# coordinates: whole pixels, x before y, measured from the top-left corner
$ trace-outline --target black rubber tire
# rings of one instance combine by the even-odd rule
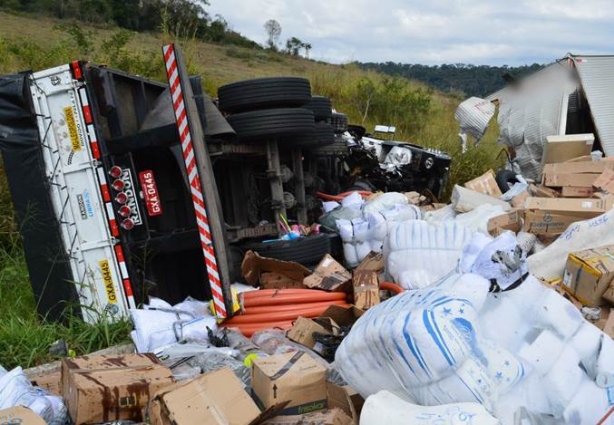
[[[242,244],[242,249],[246,251],[251,250],[257,252],[260,256],[286,261],[294,261],[304,265],[308,265],[318,263],[325,254],[330,254],[331,248],[330,237],[324,233],[319,235],[309,236],[296,240],[272,242],[268,243],[256,242],[250,242]]]
[[[496,177],[496,182],[500,190],[504,193],[508,191],[514,183],[518,183],[519,182],[517,178],[517,173],[513,172],[514,171],[502,169],[497,172]]]
[[[333,144],[335,141],[334,131],[332,125],[322,122],[316,122],[313,131],[307,134],[302,134],[282,140],[280,147],[285,148],[296,147],[300,147],[306,150],[313,147],[327,146]]]
[[[236,132],[239,138],[243,140],[256,140],[266,138],[290,136],[314,132],[315,125],[312,111],[300,108],[281,108],[279,109],[269,109],[258,111],[246,112],[229,116],[227,120]]]
[[[332,125],[334,129],[337,134],[343,133],[348,130],[348,118],[345,114],[339,113],[332,113],[332,116],[330,122]]]
[[[311,101],[304,105],[303,108],[308,109],[314,112],[314,117],[316,122],[321,121],[328,120],[332,118],[332,105],[330,99],[322,96],[312,96]]]
[[[219,103],[220,109],[225,112],[234,113],[270,108],[291,107],[297,107],[308,103],[311,99],[311,87],[308,79],[296,77],[274,77],[272,78],[263,78],[240,81],[219,87],[218,91]]]

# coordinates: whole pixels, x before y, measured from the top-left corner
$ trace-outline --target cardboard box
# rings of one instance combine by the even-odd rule
[[[602,296],[602,298],[609,302],[609,303],[614,304],[614,286],[611,284],[606,290]]]
[[[243,388],[242,384],[230,368],[223,368],[206,374],[186,382],[182,382],[165,388],[157,392],[154,396],[148,410],[149,421],[153,425],[171,425],[175,424],[188,425],[251,425],[262,422],[268,418],[277,414],[280,407],[275,405],[269,410],[262,412]]]
[[[279,416],[268,420],[262,425],[344,425],[353,425],[355,421],[339,408],[334,408],[303,415]]]
[[[488,231],[493,237],[497,237],[502,233],[507,230],[513,231],[514,233],[518,233],[522,228],[524,211],[520,210],[513,210],[509,212],[489,219],[487,227]]]
[[[467,182],[464,185],[465,188],[484,194],[495,197],[500,197],[502,193],[496,181],[496,176],[494,171],[490,168],[485,174]]]
[[[575,135],[547,136],[542,158],[542,165],[544,164],[564,162],[582,156],[590,155],[594,141],[594,134],[573,134]]]
[[[290,278],[280,273],[270,272],[265,272],[260,275],[259,281],[261,289],[306,289],[306,287],[301,281],[297,281]]]
[[[575,222],[583,220],[583,218],[579,217],[560,214],[553,214],[547,211],[525,211],[524,216],[524,231],[537,235],[559,235],[566,231],[569,226]]]
[[[61,371],[56,372],[47,374],[34,377],[31,380],[32,384],[41,388],[53,395],[61,396]]]
[[[327,408],[326,368],[321,365],[304,352],[290,353],[255,359],[252,362],[252,379],[253,393],[266,409],[281,402],[289,401],[282,414],[303,414]]]
[[[121,419],[139,421],[143,419],[142,411],[149,401],[152,394],[174,382],[172,372],[158,362],[154,355],[148,354],[129,354],[117,356],[84,356],[73,359],[63,359],[61,367],[62,381],[62,393],[72,420],[77,424],[108,422]]]
[[[604,303],[602,297],[614,279],[614,245],[602,247],[571,253],[568,258],[564,274],[563,283],[567,288],[570,288],[575,297],[583,303],[592,306],[598,306]]]
[[[337,333],[338,325],[329,318],[322,318],[314,319],[299,317],[287,334],[287,337],[291,340],[315,351],[321,355],[321,350],[318,346],[313,336],[314,332],[333,335]]]
[[[525,209],[530,210],[538,210],[544,212],[549,212],[552,214],[557,214],[568,215],[586,218],[591,218],[602,214],[612,208],[612,201],[608,199],[584,198],[548,198],[528,197],[525,202]]]
[[[380,303],[379,285],[379,281],[377,273],[373,271],[363,270],[354,270],[353,281],[354,306],[362,310],[366,310]]]
[[[561,191],[562,197],[575,198],[587,198],[592,196],[594,192],[593,187],[562,187]]]
[[[333,292],[349,292],[352,277],[350,272],[348,271],[330,255],[327,253],[314,270],[313,274],[304,278],[303,283],[310,288],[318,288]]]
[[[556,190],[549,188],[546,187],[542,185],[530,185],[530,190],[533,195],[533,196],[537,197],[548,198],[555,198],[560,196],[560,195]]]
[[[523,208],[525,200],[532,195],[526,190],[512,198],[510,202],[511,205],[513,209],[519,209]]]
[[[355,270],[368,271],[375,271],[378,275],[384,271],[385,265],[382,253],[378,253],[371,251],[361,262],[356,268]]]
[[[614,162],[601,160],[601,161],[570,162],[549,164],[544,165],[542,173],[546,174],[577,174],[581,173],[600,174],[607,170],[614,170]]]
[[[256,287],[261,281],[261,275],[268,272],[283,276],[293,282],[301,284],[304,278],[312,273],[307,268],[298,263],[262,257],[253,251],[248,251],[245,255],[241,267],[242,274],[248,284]],[[273,287],[269,289],[284,289]]]
[[[21,406],[11,407],[12,408],[4,409],[0,410],[0,424],[5,425],[45,425],[48,423],[36,414],[31,410],[25,407]]]
[[[299,317],[293,326],[288,332],[288,338],[311,349],[320,354],[323,354],[322,347],[313,339],[313,332],[318,332],[331,335],[338,335],[340,327],[350,328],[364,312],[364,311],[354,307],[329,306],[317,319],[312,319]]]
[[[614,193],[614,171],[610,170],[605,170],[595,181],[593,184],[594,187],[602,191],[610,194]],[[613,161],[608,163],[614,163]]]
[[[559,173],[554,174],[543,174],[543,179],[542,183],[546,186],[551,187],[564,187],[568,186],[577,187],[591,187],[600,174],[593,174],[585,173],[579,174]]]
[[[328,406],[328,410],[321,411],[299,416],[278,416],[265,422],[266,425],[287,425],[292,424],[309,425],[327,423],[322,421],[331,421],[330,410],[338,409],[344,413],[344,415],[337,414],[332,415],[333,423],[342,425],[351,424],[358,425],[361,410],[365,400],[354,390],[348,386],[339,386],[327,381],[326,386]]]

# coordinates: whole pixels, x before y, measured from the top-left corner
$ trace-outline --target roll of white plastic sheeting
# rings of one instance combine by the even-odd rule
[[[532,274],[539,278],[543,278],[548,280],[553,279],[562,278],[569,253],[600,246],[614,244],[614,208],[606,213],[593,219],[577,222],[569,226],[567,230],[556,239],[551,245],[528,258],[529,269]]]
[[[585,320],[577,309],[555,291],[542,284],[533,276],[526,274],[527,266],[508,232],[495,239],[477,233],[463,253],[458,271],[466,274],[452,274],[429,287],[403,293],[371,309],[360,318],[336,352],[335,366],[345,380],[365,397],[386,390],[409,402],[427,406],[463,402],[476,402],[482,405],[505,425],[521,423],[539,425],[546,423],[569,424],[598,423],[614,403],[614,341]],[[492,293],[493,283],[507,291]],[[524,279],[516,280],[514,274],[522,275]]]
[[[471,240],[472,231],[454,222],[447,222],[430,224],[421,220],[409,220],[401,223],[392,229],[384,245],[384,252],[387,274],[392,280],[406,289],[415,289],[425,287],[437,281],[454,270],[458,262],[463,247]]]
[[[496,217],[505,213],[503,207],[499,205],[484,204],[479,206],[475,209],[469,212],[457,215],[455,219],[458,224],[467,228],[472,232],[479,232],[488,234],[488,221],[492,218]]]
[[[360,425],[405,425],[409,424],[416,425],[457,425],[461,424],[490,425],[499,425],[500,421],[490,415],[484,407],[477,403],[459,403],[425,407],[410,403],[387,391],[381,391],[367,398],[361,412]]]

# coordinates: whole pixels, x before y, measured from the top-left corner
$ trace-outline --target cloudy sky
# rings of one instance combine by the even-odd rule
[[[358,61],[417,63],[425,64],[462,63],[497,65],[515,65],[552,62],[569,52],[579,54],[614,54],[614,0],[316,0],[209,0],[208,12],[212,15],[220,14],[228,21],[232,29],[260,43],[264,43],[267,37],[263,25],[269,19],[276,19],[282,26],[280,43],[293,36],[313,45],[310,57],[335,63]]]

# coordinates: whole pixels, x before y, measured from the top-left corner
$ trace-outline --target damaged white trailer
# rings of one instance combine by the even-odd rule
[[[472,97],[460,104],[454,116],[460,125],[460,136],[463,149],[467,149],[467,135],[473,136],[476,146],[484,134],[498,106],[498,123],[500,130],[498,143],[507,146],[520,173],[528,179],[538,179],[541,174],[543,149],[547,136],[587,133],[595,133],[594,150],[600,150],[607,156],[614,155],[614,56],[590,56],[569,54],[565,57],[527,77],[517,81],[483,99]]]

